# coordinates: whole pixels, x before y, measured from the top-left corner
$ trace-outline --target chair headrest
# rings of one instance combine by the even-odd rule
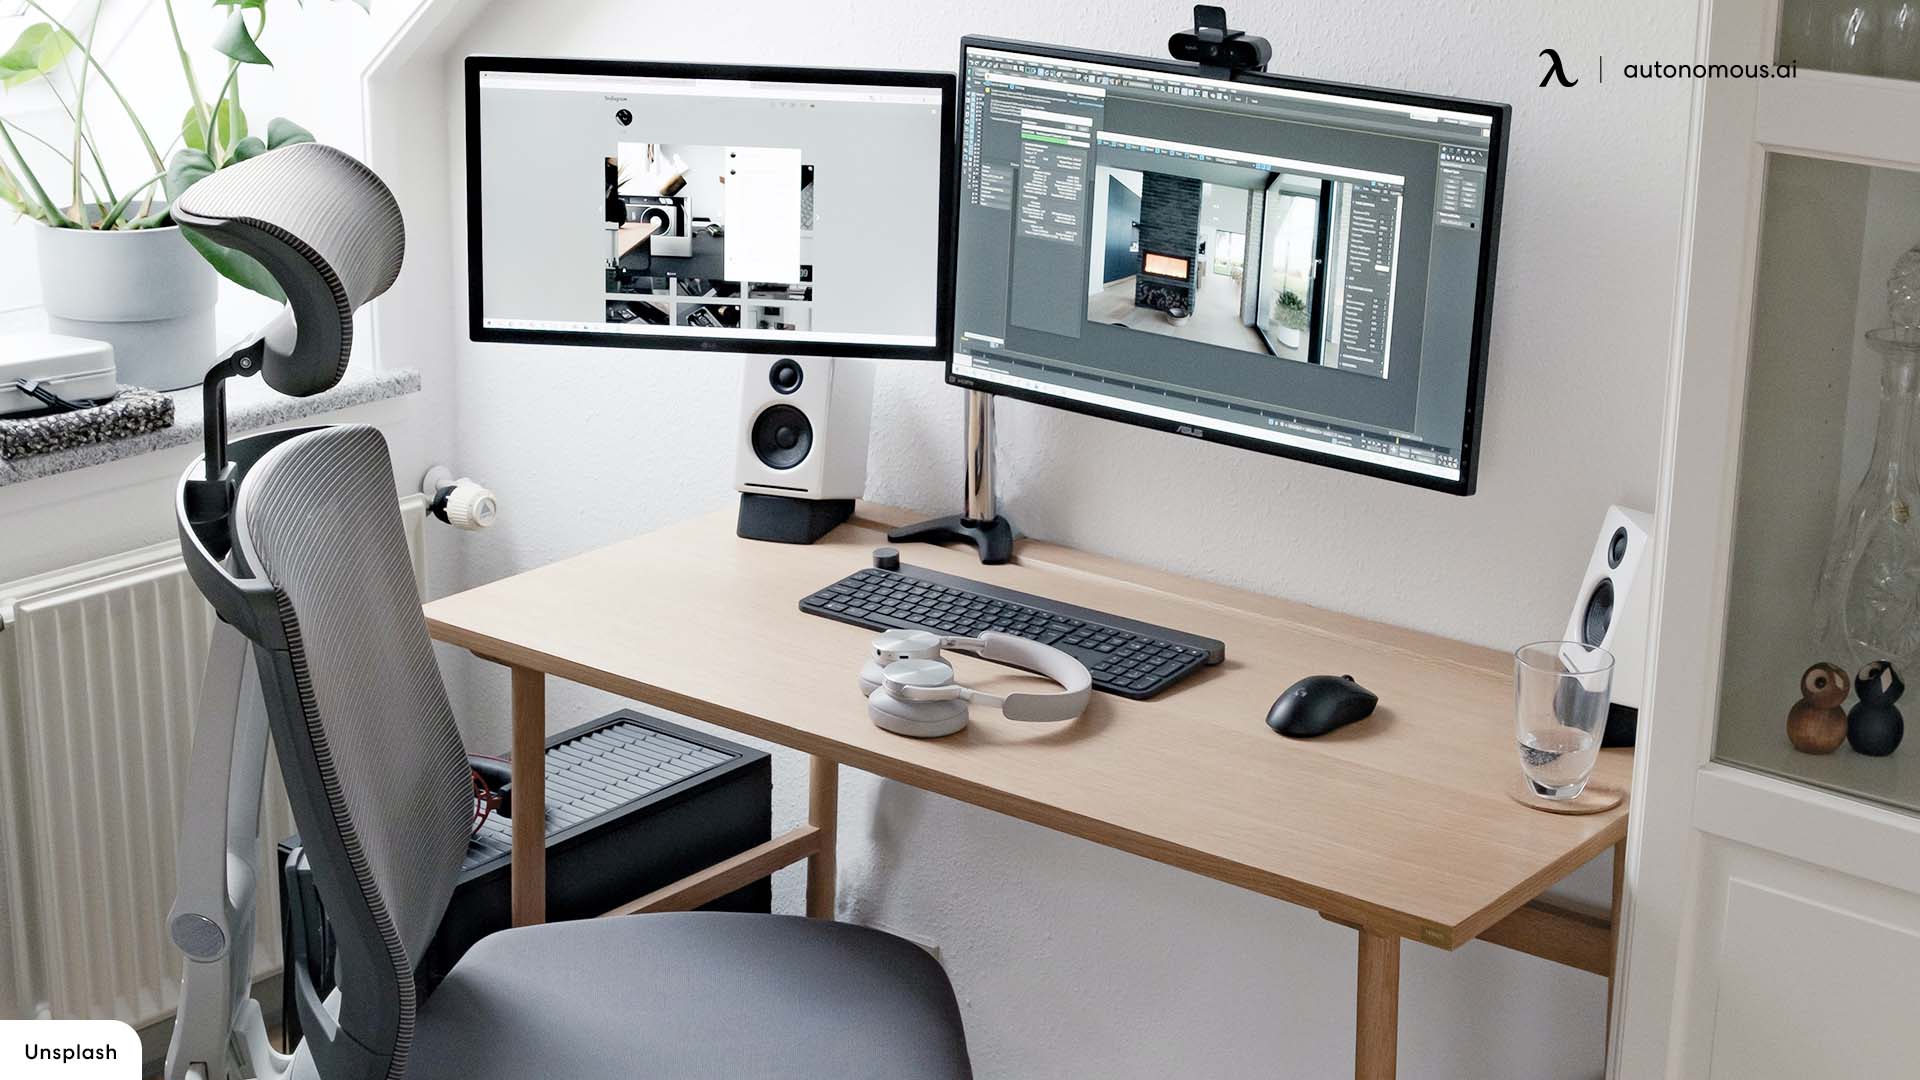
[[[330,389],[344,376],[350,356],[353,312],[388,289],[397,277],[405,253],[404,221],[392,193],[371,169],[340,150],[311,142],[276,149],[223,169],[193,184],[171,207],[175,222],[221,245],[250,255],[264,266],[286,294],[288,307],[267,330],[261,376],[277,391],[292,396],[309,396]]]

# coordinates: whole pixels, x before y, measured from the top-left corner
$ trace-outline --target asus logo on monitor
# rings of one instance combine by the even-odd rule
[[[1197,438],[1206,438],[1206,430],[1188,425],[1179,425],[1175,430],[1181,434]]]

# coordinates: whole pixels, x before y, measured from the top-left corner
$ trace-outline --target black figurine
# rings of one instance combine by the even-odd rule
[[[1904,691],[1904,685],[1889,661],[1879,660],[1864,666],[1855,677],[1855,690],[1859,700],[1848,713],[1847,740],[1856,752],[1870,756],[1885,756],[1893,753],[1903,739],[1904,723],[1902,715],[1895,704]]]

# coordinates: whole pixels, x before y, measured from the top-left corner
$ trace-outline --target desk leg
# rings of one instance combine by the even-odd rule
[[[838,767],[836,763],[814,755],[810,760],[809,801],[809,824],[819,830],[819,850],[807,859],[806,916],[831,921],[835,915],[837,832]]]
[[[511,763],[512,797],[512,849],[510,879],[512,923],[517,927],[545,922],[546,888],[544,818],[545,677],[542,672],[510,666],[512,746]]]
[[[1397,1057],[1400,938],[1362,928],[1359,932],[1355,1069],[1355,1080],[1392,1080],[1396,1073]]]

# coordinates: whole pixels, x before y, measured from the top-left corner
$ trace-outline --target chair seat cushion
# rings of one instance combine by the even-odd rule
[[[470,949],[421,1009],[406,1076],[411,1080],[527,1080],[538,1077],[596,1080],[647,1078],[747,1080],[845,1078],[965,1080],[971,1076],[957,1002],[943,970],[927,953],[901,938],[858,926],[788,916],[695,912],[652,914],[542,925],[498,932]]]

